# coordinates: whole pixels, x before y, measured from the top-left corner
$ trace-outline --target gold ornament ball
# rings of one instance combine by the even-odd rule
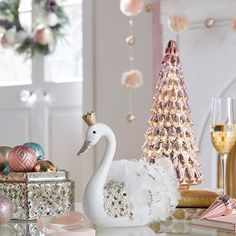
[[[153,12],[154,8],[154,5],[152,3],[148,3],[150,4],[147,4],[145,8],[147,13]]]
[[[57,171],[57,167],[52,162],[48,160],[41,160],[39,161],[38,161],[34,168],[34,172],[55,172]]]
[[[35,38],[36,42],[42,45],[46,45],[50,43],[52,40],[52,33],[50,29],[46,28],[41,28],[37,30],[35,34]]]
[[[136,38],[135,40],[134,36],[130,36],[126,38],[126,43],[130,46],[132,46],[136,44]]]
[[[5,164],[7,163],[8,155],[10,151],[12,148],[7,146],[0,146],[0,171],[2,171],[4,166],[4,164]]]
[[[129,123],[133,123],[136,119],[136,117],[132,114],[128,114],[127,116],[127,120]]]

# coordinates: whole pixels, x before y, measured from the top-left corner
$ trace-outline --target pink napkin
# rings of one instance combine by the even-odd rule
[[[85,225],[85,218],[83,214],[78,212],[67,212],[65,213],[53,216],[46,217],[42,217],[37,220],[37,223],[38,229],[49,235],[56,236],[75,236],[73,235],[80,236],[95,236],[95,230],[91,228],[86,228]]]

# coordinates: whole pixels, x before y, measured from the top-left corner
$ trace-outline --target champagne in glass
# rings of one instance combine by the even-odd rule
[[[235,144],[236,142],[236,126],[234,109],[235,101],[232,97],[225,98],[212,98],[211,117],[211,124],[210,128],[211,136],[211,140],[215,149],[218,153],[221,159],[222,164],[223,184],[223,189],[225,195],[226,193],[226,189],[227,185],[226,180],[226,172],[227,158],[229,153]]]

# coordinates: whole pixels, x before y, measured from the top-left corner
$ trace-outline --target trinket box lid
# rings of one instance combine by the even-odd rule
[[[63,170],[59,170],[61,171],[53,172],[9,172],[8,174],[1,172],[0,173],[0,182],[35,182],[52,181],[56,181],[67,180],[68,178],[68,172]]]

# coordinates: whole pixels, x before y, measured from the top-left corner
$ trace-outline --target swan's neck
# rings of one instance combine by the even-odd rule
[[[107,145],[105,150],[103,158],[100,164],[95,173],[91,179],[91,181],[95,181],[97,185],[98,186],[102,186],[102,188],[103,188],[106,181],[107,177],[112,161],[114,157],[116,146],[116,142],[115,137],[113,133],[109,133],[104,136],[106,140]]]
[[[88,184],[87,185],[84,195],[83,204],[84,210],[87,215],[92,221],[98,218],[100,213],[101,214],[105,214],[104,211],[104,195],[103,197],[104,188],[109,170],[115,153],[116,146],[116,142],[114,134],[110,128],[107,128],[105,133],[104,136],[106,140],[107,144],[102,161],[101,162],[95,173],[91,178]]]

